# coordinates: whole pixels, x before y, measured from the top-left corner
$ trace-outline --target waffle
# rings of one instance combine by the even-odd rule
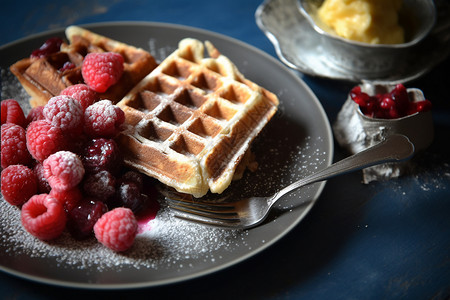
[[[278,97],[245,78],[231,61],[223,55],[210,43],[188,38],[179,42],[178,48],[117,104],[126,114],[126,129],[118,138],[127,165],[151,176],[180,192],[200,197],[211,191],[213,193],[222,193],[230,184],[241,161],[247,161],[250,144],[276,112],[278,104]],[[210,57],[204,57],[205,44]]]
[[[25,58],[17,62],[10,67],[11,72],[16,76],[29,95],[31,96],[30,103],[32,107],[36,106],[45,105],[51,97],[58,95],[62,90],[71,85],[84,82],[81,73],[81,67],[85,54],[93,52],[119,52],[124,58],[124,72],[118,83],[111,87],[104,93],[99,94],[101,99],[108,99],[116,103],[126,95],[139,81],[153,70],[157,65],[155,59],[145,50],[128,45],[97,34],[82,28],[75,26],[71,26],[66,29],[66,36],[71,44],[63,43],[60,51],[43,58]],[[62,71],[61,69],[66,62],[72,62],[75,66],[74,68]]]

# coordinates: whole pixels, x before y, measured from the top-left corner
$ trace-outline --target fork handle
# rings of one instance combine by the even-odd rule
[[[393,162],[398,162],[410,159],[414,153],[414,146],[407,137],[403,135],[396,134],[388,137],[383,141],[362,151],[337,162],[321,170],[295,182],[284,188],[277,193],[273,199],[275,201],[285,194],[303,186],[317,182],[329,179],[336,176],[363,169],[372,166],[384,163]]]

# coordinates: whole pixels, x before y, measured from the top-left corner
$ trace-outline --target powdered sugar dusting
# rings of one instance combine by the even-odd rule
[[[265,236],[255,242],[255,236],[249,231],[234,231],[190,223],[173,216],[162,197],[159,199],[161,207],[155,219],[146,224],[140,224],[140,230],[132,247],[124,253],[116,253],[97,242],[94,237],[83,241],[76,241],[66,230],[58,240],[50,242],[43,242],[33,237],[24,230],[20,221],[20,210],[8,204],[2,197],[0,201],[0,247],[5,255],[12,258],[24,255],[31,258],[43,259],[59,268],[70,270],[84,270],[86,274],[94,272],[117,271],[128,269],[176,270],[185,273],[196,269],[199,265],[206,264],[215,266],[228,261],[225,253],[243,252],[247,253],[271,241]],[[253,144],[252,150],[255,154],[259,165],[257,173],[246,172],[243,179],[233,183],[221,196],[231,199],[253,195],[260,196],[271,194],[283,187],[309,174],[327,161],[329,154],[322,150],[327,142],[320,137],[310,137],[301,132],[305,130],[285,114],[281,105],[280,110]],[[16,80],[8,71],[2,70],[2,100],[6,95],[19,101],[27,114],[29,110],[28,97]],[[294,193],[293,198],[308,196],[310,186]],[[293,203],[288,200],[280,202],[280,207],[289,211],[293,210]],[[277,222],[278,215],[272,221]]]

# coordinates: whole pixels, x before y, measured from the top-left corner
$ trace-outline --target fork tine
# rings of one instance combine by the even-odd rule
[[[208,212],[227,213],[231,213],[235,212],[235,207],[231,204],[224,204],[218,205],[211,203],[201,202],[183,201],[166,198],[167,202],[169,206],[176,206],[198,210]]]
[[[177,213],[174,214],[175,217],[186,221],[215,227],[231,229],[240,229],[240,222],[239,220],[227,221],[217,220],[209,218],[204,218],[199,216]]]
[[[174,210],[176,210],[180,212],[192,215],[215,219],[220,220],[239,220],[238,215],[235,211],[215,211],[207,210],[193,206],[184,205],[180,205],[175,203],[169,203],[169,207]]]

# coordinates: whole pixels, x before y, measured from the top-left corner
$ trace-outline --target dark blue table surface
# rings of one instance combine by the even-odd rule
[[[434,142],[421,156],[416,158],[417,169],[414,174],[385,182],[373,182],[368,185],[361,184],[361,173],[355,173],[329,180],[317,204],[306,218],[284,238],[261,253],[243,262],[214,274],[172,285],[144,289],[121,291],[89,291],[43,285],[0,272],[0,299],[50,299],[70,296],[80,299],[88,297],[119,299],[174,299],[178,298],[215,299],[448,299],[450,295],[450,159],[449,148],[450,114],[449,77],[450,61],[448,57],[444,62],[420,79],[407,84],[423,90],[427,98],[433,102],[433,116],[436,134]],[[32,34],[69,25],[111,21],[145,21],[174,23],[202,28],[230,36],[252,45],[276,57],[273,46],[256,25],[254,15],[262,0],[230,1],[151,1],[97,0],[35,1],[15,0],[1,3],[0,46]],[[298,74],[313,90],[323,105],[332,123],[352,84],[310,77]],[[335,160],[345,157],[346,153],[336,145]]]

